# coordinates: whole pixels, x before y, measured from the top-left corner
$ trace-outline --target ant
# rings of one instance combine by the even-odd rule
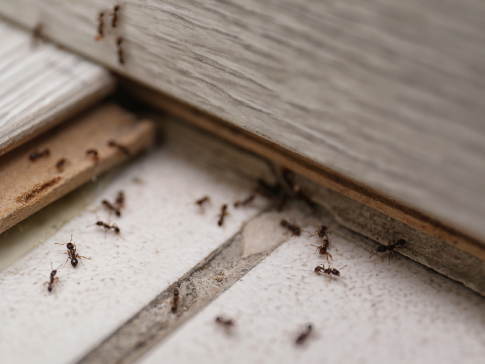
[[[98,16],[98,33],[95,37],[95,41],[98,41],[104,38],[104,13],[105,12],[101,11]]]
[[[173,293],[173,301],[172,305],[171,310],[172,313],[176,313],[178,309],[179,294],[179,290],[176,288]]]
[[[313,325],[312,324],[308,324],[304,331],[298,335],[298,336],[295,342],[296,345],[301,345],[304,343],[311,333],[313,329]]]
[[[46,156],[50,156],[50,150],[48,149],[44,149],[44,150],[39,152],[37,151],[32,152],[29,156],[29,159],[32,161],[34,161],[41,157]]]
[[[324,264],[320,264],[314,269],[314,273],[321,274],[326,274],[329,278],[330,276],[331,275],[340,276],[340,274],[339,270],[330,267],[325,269]],[[340,269],[347,267],[345,266]]]
[[[241,201],[237,201],[234,203],[234,207],[245,206],[252,202],[255,198],[256,196],[255,194],[251,194],[250,196],[245,199]]]
[[[121,216],[121,212],[116,206],[112,205],[109,201],[105,200],[103,200],[102,203],[105,207],[109,209],[109,210],[114,212],[116,216],[120,217]]]
[[[310,235],[310,237],[312,237],[316,235],[318,235],[319,238],[322,239],[326,238],[327,239],[329,238],[327,234],[328,234],[327,229],[328,231],[328,227],[324,225],[323,224],[319,230],[317,229],[313,235]]]
[[[235,325],[235,323],[233,319],[224,319],[223,317],[219,316],[217,318],[216,316],[215,322],[227,330],[228,330],[234,327]]]
[[[63,172],[64,167],[67,161],[65,158],[61,158],[56,164],[56,167],[59,172]]]
[[[331,254],[327,251],[330,245],[330,242],[327,237],[325,240],[324,238],[321,246],[317,246],[312,244],[311,246],[313,246],[317,248],[316,251],[318,251],[320,255],[326,255],[327,257],[327,263],[329,256],[333,261],[333,258]]]
[[[117,197],[115,201],[115,206],[119,209],[123,208],[124,207],[124,203],[125,199],[124,193],[123,191],[119,191]]]
[[[118,56],[118,60],[120,64],[124,65],[125,63],[124,55],[124,51],[122,47],[122,44],[124,40],[121,36],[117,38],[116,43]]]
[[[220,217],[218,221],[218,226],[222,226],[223,225],[225,216],[226,216],[230,213],[227,212],[227,204],[224,204],[221,209],[221,213],[218,216]]]
[[[127,147],[113,140],[109,140],[111,141],[108,141],[108,146],[118,148],[118,150],[119,150],[128,156],[130,156],[132,155],[130,151],[129,151]]]
[[[121,233],[119,228],[116,224],[110,225],[102,221],[98,221],[93,225],[101,226],[108,230],[111,229],[117,234]]]
[[[288,230],[286,231],[290,231],[292,232],[292,236],[300,236],[301,234],[301,229],[298,225],[294,224],[292,224],[286,220],[284,219],[285,220],[281,220],[280,225],[285,228]]]
[[[205,196],[201,198],[194,203],[198,205],[199,205],[200,208],[202,208],[204,204],[210,202],[210,198],[209,196]]]
[[[53,287],[54,283],[58,281],[59,279],[60,278],[54,276],[57,274],[57,270],[58,269],[54,270],[51,262],[51,268],[52,270],[50,274],[50,281],[43,284],[47,284],[47,288],[49,292],[52,292]]]
[[[95,163],[97,163],[99,160],[99,154],[97,150],[95,149],[90,149],[86,151],[86,155],[90,156],[91,155]]]
[[[390,263],[391,254],[394,253],[394,249],[400,246],[405,245],[406,241],[403,239],[399,239],[396,243],[392,244],[390,243],[389,242],[387,246],[382,245],[377,248],[376,252],[369,257],[369,259],[375,255],[379,253],[385,252],[388,251],[390,252],[389,257],[389,265]]]
[[[112,13],[109,14],[112,16],[112,20],[111,24],[113,28],[115,28],[117,27],[117,23],[119,18],[118,17],[118,11],[120,10],[121,6],[119,5],[115,5]]]
[[[77,258],[79,258],[80,259],[82,264],[84,265],[82,262],[81,258],[92,259],[87,257],[78,255],[76,251],[76,247],[75,243],[72,242],[72,236],[71,234],[71,239],[69,243],[66,244],[68,251],[66,254],[68,254],[68,258],[64,264],[65,265],[70,258],[71,262],[71,263],[74,268],[78,265],[78,261]],[[54,243],[60,245],[65,245],[62,243]]]

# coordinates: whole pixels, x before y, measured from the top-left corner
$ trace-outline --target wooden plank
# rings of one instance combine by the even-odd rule
[[[34,39],[30,33],[18,29],[0,20],[0,82],[2,86],[0,90],[0,155],[1,155],[57,124],[61,122],[104,97],[114,89],[114,80],[106,69],[39,39]]]
[[[461,230],[475,238],[485,241],[485,193],[485,132],[482,120],[485,113],[485,30],[483,26],[485,3],[477,0],[451,0],[444,4],[433,0],[316,1],[270,0],[229,1],[205,0],[151,1],[134,0],[123,2],[116,28],[112,28],[109,13],[115,3],[111,1],[95,0],[80,2],[73,0],[20,0],[0,2],[0,13],[30,29],[41,20],[46,24],[46,36],[136,80],[271,141],[324,167],[360,182],[413,208]],[[105,11],[105,39],[95,43],[98,26],[97,18],[100,11]],[[124,65],[118,64],[117,36],[123,36]]]
[[[133,116],[114,104],[97,107],[54,129],[0,157],[0,187],[2,191],[0,198],[0,233],[26,218],[38,210],[90,180],[99,174],[130,157],[116,148],[110,147],[107,142],[113,140],[127,147],[132,156],[150,146],[154,136],[154,128],[152,123],[148,121],[138,122]],[[41,157],[34,161],[30,160],[31,152],[49,150],[49,155]],[[98,153],[98,160],[85,152],[94,148]],[[60,159],[66,159],[61,168],[55,167]]]

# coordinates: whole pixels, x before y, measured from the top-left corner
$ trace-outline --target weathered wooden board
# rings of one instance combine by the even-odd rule
[[[75,0],[0,0],[0,13],[30,29],[40,21],[45,22],[45,35],[56,42],[98,61],[136,80],[250,131],[332,170],[348,176],[466,232],[483,241],[485,237],[485,125],[482,120],[485,113],[485,2],[477,0],[451,0],[445,3],[434,0],[315,1],[227,0],[127,1],[122,3],[117,28],[112,28],[109,13],[116,1],[93,0],[80,2]],[[105,11],[105,38],[96,43],[99,11]],[[123,36],[124,65],[118,64],[117,36]]]
[[[22,143],[92,104],[108,94],[114,87],[114,81],[107,70],[80,57],[38,39],[34,39],[31,33],[18,29],[0,20],[0,155]]]
[[[130,157],[118,149],[108,146],[108,141],[113,140],[127,147],[129,152],[133,155],[148,147],[154,139],[154,127],[150,121],[137,121],[134,116],[114,104],[97,107],[82,114],[74,119],[59,126],[31,141],[0,157],[0,191],[0,233],[93,178],[104,171],[125,160]],[[32,152],[45,150],[49,149],[50,155],[41,157],[33,161],[29,158]],[[94,148],[98,153],[98,159],[85,152]],[[61,168],[55,167],[60,159],[66,159]]]

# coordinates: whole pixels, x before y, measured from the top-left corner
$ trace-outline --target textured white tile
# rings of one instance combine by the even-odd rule
[[[317,264],[325,261],[316,254],[310,244],[317,242],[316,238],[309,238],[305,235],[285,243],[226,292],[141,360],[142,364],[169,363],[225,363],[407,363],[482,363],[485,356],[485,300],[464,287],[411,261],[402,258],[398,261],[394,258],[388,266],[387,256],[369,258],[369,252],[354,243],[338,236],[334,237],[331,252],[335,260],[332,265],[336,268],[348,266],[341,270],[342,277],[333,279],[311,273]],[[220,315],[235,319],[237,324],[232,334],[228,334],[214,323],[214,318]],[[307,322],[315,326],[314,333],[302,347],[295,346],[295,338]]]
[[[236,197],[249,194],[253,186],[247,182],[210,168],[185,155],[175,144],[170,142],[167,146],[138,160],[117,177],[95,206],[99,206],[103,198],[114,199],[118,190],[124,190],[126,197],[126,207],[121,218],[111,217],[111,222],[117,223],[121,230],[119,237],[96,226],[85,227],[99,220],[108,221],[108,213],[100,207],[96,212],[93,206],[83,211],[44,243],[0,273],[0,363],[64,363],[76,361],[132,316],[158,294],[200,262],[237,232],[245,222],[256,214],[265,203],[260,197],[254,206],[236,210],[231,208],[223,228],[217,226],[217,216],[223,202],[232,203]],[[43,282],[48,281],[52,261],[55,268],[66,260],[66,248],[53,243],[67,243],[72,233],[80,255],[91,257],[75,269],[68,263],[58,274],[61,285],[56,286],[55,294],[48,294]],[[206,194],[211,196],[212,202],[202,214],[194,204],[195,200]]]

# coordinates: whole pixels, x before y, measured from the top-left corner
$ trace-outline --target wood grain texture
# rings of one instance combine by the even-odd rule
[[[83,109],[98,101],[114,89],[114,81],[107,70],[82,58],[40,40],[34,41],[32,34],[15,28],[4,22],[0,22],[0,82],[2,86],[0,90],[0,155],[12,149]]]
[[[4,231],[59,198],[95,177],[99,174],[127,159],[127,155],[107,145],[108,140],[114,140],[126,146],[133,155],[147,148],[154,139],[154,127],[150,121],[137,121],[133,116],[114,104],[98,106],[55,128],[33,140],[0,157],[0,187],[2,191],[0,198],[0,233]],[[49,148],[50,155],[31,162],[29,155],[34,151],[43,150]],[[98,152],[99,160],[95,160],[85,151],[95,148]],[[66,160],[61,170],[57,169],[56,164],[62,157]]]
[[[349,177],[481,240],[485,240],[485,162],[485,76],[485,3],[478,0],[413,0],[402,2],[396,0],[340,1],[205,0],[151,1],[133,0],[124,2],[117,29],[110,28],[110,18],[106,17],[106,38],[95,43],[98,13],[102,10],[107,14],[116,2],[100,0],[79,1],[73,0],[0,0],[0,12],[5,16],[31,29],[41,19],[46,25],[46,36],[125,75],[258,135],[325,167]],[[115,38],[120,35],[124,37],[125,66],[118,65]]]

